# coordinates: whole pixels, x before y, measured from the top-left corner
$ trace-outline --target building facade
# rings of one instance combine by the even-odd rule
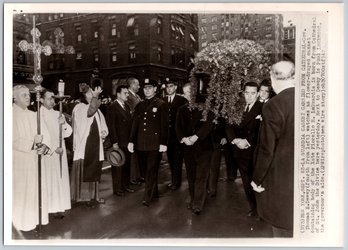
[[[283,48],[282,42],[283,24],[283,16],[280,14],[198,14],[199,42],[199,49],[202,49],[212,42],[216,42],[222,40],[246,39],[253,40],[257,42],[264,47],[274,61],[282,60]]]
[[[291,26],[284,27],[284,35],[283,40],[284,52],[284,56],[288,59],[294,62],[295,62],[295,51],[296,41],[295,43],[296,35],[296,26],[291,24],[289,25]]]
[[[86,13],[82,14],[59,13],[38,14],[37,28],[41,31],[41,43],[53,45],[53,55],[46,57],[42,55],[42,73],[44,77],[43,85],[54,89],[60,78],[66,82],[66,93],[75,96],[79,95],[78,83],[90,82],[93,74],[97,76],[103,82],[104,92],[111,96],[115,94],[115,86],[125,82],[130,77],[137,77],[141,83],[146,78],[152,78],[163,84],[166,78],[177,79],[183,85],[188,79],[191,61],[198,49],[197,15],[193,14],[99,14]],[[75,54],[59,54],[56,50],[63,50],[69,45],[74,46]]]

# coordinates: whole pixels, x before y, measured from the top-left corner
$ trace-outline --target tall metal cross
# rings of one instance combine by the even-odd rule
[[[51,41],[45,40],[43,43],[43,45],[48,45],[52,48],[53,54],[66,54],[64,53],[70,54],[74,54],[75,52],[75,48],[74,50],[73,46],[67,45],[69,46],[64,46],[64,43],[60,41],[64,38],[64,33],[62,29],[58,27],[58,28],[55,29],[54,34],[55,39],[53,44]]]

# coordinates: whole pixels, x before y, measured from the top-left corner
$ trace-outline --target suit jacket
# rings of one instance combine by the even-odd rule
[[[262,185],[266,190],[256,194],[259,215],[266,221],[275,226],[286,229],[292,230],[293,228],[294,172],[294,87],[284,90],[270,100],[264,105],[263,112],[263,118],[257,150],[257,153],[253,177],[254,182],[258,185]]]
[[[142,151],[152,151],[159,150],[159,145],[167,145],[168,141],[168,109],[166,103],[162,99],[155,97],[150,99],[146,99],[138,104],[135,108],[131,132],[130,137],[130,142],[134,143],[136,149]]]
[[[169,132],[169,143],[179,143],[178,139],[176,135],[175,128],[176,119],[178,108],[182,106],[188,102],[187,99],[179,95],[175,95],[174,98],[170,104],[168,101],[168,96],[167,96],[163,98],[164,100],[167,104],[168,108],[168,114]]]
[[[257,100],[249,111],[249,112],[245,113],[240,125],[230,125],[226,127],[226,132],[229,144],[233,139],[237,138],[246,139],[251,146],[246,149],[240,149],[235,145],[233,145],[233,153],[234,157],[238,158],[251,159],[253,155],[254,150],[256,146],[261,118],[262,104]]]
[[[106,119],[109,130],[109,137],[112,144],[117,143],[121,147],[127,147],[127,146],[129,142],[129,138],[132,122],[130,110],[129,106],[125,103],[125,109],[123,109],[121,105],[116,101],[108,107],[107,115]]]
[[[211,133],[214,127],[213,122],[213,116],[210,112],[206,121],[202,121],[202,112],[197,109],[190,110],[187,103],[186,105],[179,107],[177,114],[176,123],[176,132],[179,142],[185,137],[193,136],[194,134],[198,136],[198,139],[193,146],[187,146],[183,143],[183,150],[187,151],[192,150],[200,151],[213,150],[213,142]]]
[[[131,92],[129,90],[129,95],[127,100],[126,103],[130,108],[131,113],[133,114],[136,106],[141,100],[140,96],[136,94],[135,95]]]

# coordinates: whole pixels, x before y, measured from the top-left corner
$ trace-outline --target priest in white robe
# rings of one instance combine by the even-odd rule
[[[65,210],[71,209],[70,188],[69,173],[66,150],[64,139],[62,142],[62,147],[59,147],[59,125],[62,124],[62,136],[63,138],[69,137],[72,133],[72,127],[65,121],[65,117],[52,108],[55,106],[54,94],[53,91],[47,89],[42,92],[40,101],[42,105],[40,109],[41,119],[42,123],[44,123],[48,129],[51,140],[51,148],[53,152],[52,155],[47,155],[43,157],[46,167],[47,165],[46,173],[48,184],[47,188],[48,194],[48,212],[53,213],[56,218],[63,218]],[[62,156],[61,167],[60,164],[60,154]]]
[[[12,215],[13,225],[17,230],[28,231],[35,229],[39,223],[38,188],[38,154],[43,155],[50,154],[50,139],[45,125],[41,123],[41,134],[37,136],[37,114],[27,109],[30,103],[30,96],[29,89],[23,85],[18,85],[13,88],[14,105],[13,106],[13,184],[13,194]],[[47,196],[46,166],[42,163],[41,193],[42,195],[42,225],[48,224],[48,205]]]

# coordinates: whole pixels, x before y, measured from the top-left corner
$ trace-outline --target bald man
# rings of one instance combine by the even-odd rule
[[[251,184],[256,193],[257,207],[258,213],[261,218],[272,225],[274,237],[292,237],[293,233],[293,226],[294,162],[294,89],[295,84],[294,79],[295,71],[295,67],[292,62],[282,61],[272,65],[270,74],[273,89],[277,95],[264,104],[262,112],[262,122],[258,144],[255,152],[256,157],[253,175],[253,180]]]

